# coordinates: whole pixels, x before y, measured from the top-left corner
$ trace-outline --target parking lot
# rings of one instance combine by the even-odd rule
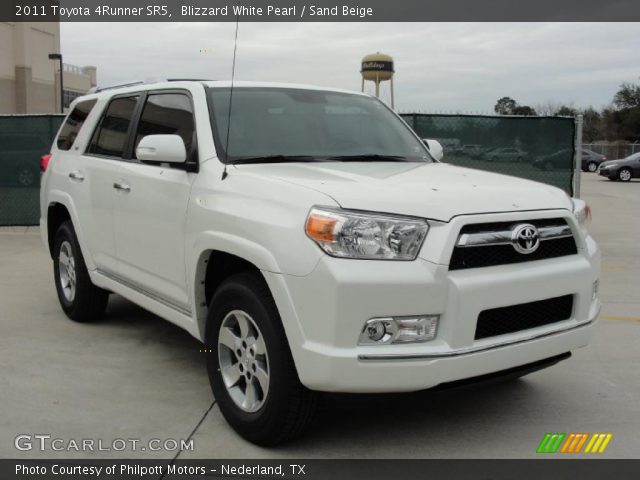
[[[0,456],[7,458],[136,457],[174,458],[178,453],[173,451],[79,452],[17,451],[13,442],[18,434],[45,434],[64,439],[98,438],[110,444],[113,439],[193,439],[194,451],[180,453],[178,458],[259,458],[282,457],[313,458],[534,458],[536,447],[546,432],[611,432],[614,436],[604,456],[611,458],[637,458],[640,451],[640,284],[640,220],[640,181],[611,182],[594,174],[583,174],[582,196],[591,204],[594,218],[590,229],[604,252],[601,286],[603,309],[592,343],[561,364],[517,381],[452,390],[376,396],[327,395],[316,425],[309,435],[293,444],[269,450],[246,443],[227,426],[212,397],[199,343],[183,331],[118,297],[112,296],[105,319],[95,324],[75,324],[66,318],[59,307],[52,280],[51,261],[36,228],[3,228],[0,234],[0,399],[3,414],[0,418]]]

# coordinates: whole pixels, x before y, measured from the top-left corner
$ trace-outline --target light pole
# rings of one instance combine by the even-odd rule
[[[59,62],[60,97],[60,105],[61,113],[65,114],[64,113],[64,101],[63,78],[63,58],[61,53],[50,53],[47,57],[51,60],[58,60]]]

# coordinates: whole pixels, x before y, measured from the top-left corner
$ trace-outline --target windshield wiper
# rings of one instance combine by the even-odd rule
[[[243,157],[235,159],[230,162],[232,164],[247,164],[270,163],[293,162],[309,162],[322,161],[317,157],[306,155],[266,155],[268,156]]]
[[[327,157],[328,160],[341,161],[351,161],[374,162],[391,162],[406,161],[410,160],[407,157],[394,155],[366,154],[362,154],[360,155],[346,155]]]

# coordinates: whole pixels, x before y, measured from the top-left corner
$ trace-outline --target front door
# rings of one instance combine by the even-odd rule
[[[142,162],[135,159],[135,148],[144,136],[156,134],[176,134],[181,136],[191,159],[197,155],[196,149],[195,126],[191,98],[187,92],[179,91],[149,92],[145,100],[135,133],[131,161],[123,163],[119,178],[114,180],[114,229],[118,266],[118,275],[131,286],[165,303],[184,314],[190,314],[187,285],[184,247],[185,241],[185,225],[192,182],[197,174],[188,172],[184,165],[173,165]]]

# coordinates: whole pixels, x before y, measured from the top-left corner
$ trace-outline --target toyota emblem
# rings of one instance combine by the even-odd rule
[[[530,254],[536,251],[540,244],[540,240],[537,228],[533,225],[529,224],[522,224],[515,227],[512,234],[512,245],[516,251],[522,254]]]

